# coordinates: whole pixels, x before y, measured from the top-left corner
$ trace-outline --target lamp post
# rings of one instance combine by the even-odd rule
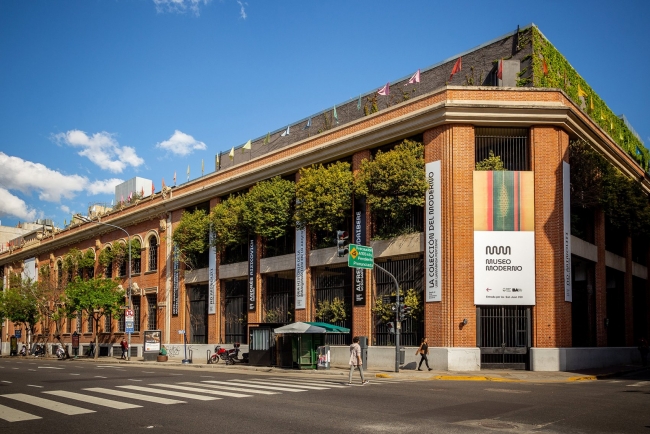
[[[131,270],[132,266],[131,257],[131,248],[130,235],[124,228],[111,224],[93,220],[81,215],[76,216],[83,221],[112,227],[118,229],[122,231],[127,235],[128,249],[128,277],[129,283],[127,291],[128,291],[128,309],[131,310],[132,308],[132,279]],[[127,333],[127,344],[128,342],[127,360],[130,361],[131,335],[131,333]]]

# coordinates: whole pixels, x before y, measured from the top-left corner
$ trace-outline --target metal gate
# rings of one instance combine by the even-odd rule
[[[266,276],[266,293],[264,322],[271,323],[278,323],[287,324],[294,321],[295,301],[295,278],[290,278],[278,277],[276,276]]]
[[[317,320],[333,324],[347,328],[352,328],[352,269],[346,266],[341,267],[326,267],[313,270],[314,280],[314,288],[316,296],[316,306],[323,302],[332,302],[336,297],[344,302],[346,313],[346,319],[334,322],[329,318],[317,318]],[[350,345],[352,337],[349,333],[346,334],[327,334],[325,338],[325,345]]]
[[[486,369],[528,369],[529,353],[531,345],[531,306],[477,306],[477,344],[481,352],[481,368]]]
[[[208,295],[208,285],[196,285],[187,287],[189,302],[190,336],[189,343],[196,344],[207,344],[208,334],[208,305],[207,301]]]
[[[234,280],[225,282],[226,297],[225,298],[225,319],[226,323],[225,338],[225,343],[234,343],[238,342],[244,344],[248,343],[247,322],[246,300],[248,284],[248,280]]]

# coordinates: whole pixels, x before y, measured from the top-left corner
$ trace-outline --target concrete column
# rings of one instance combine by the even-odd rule
[[[424,132],[425,162],[441,161],[442,231],[442,260],[441,273],[442,283],[442,302],[425,303],[425,332],[431,346],[446,347],[476,347],[476,309],[474,303],[473,252],[473,174],[475,162],[474,127],[470,125],[443,125]],[[468,325],[461,326],[463,319],[468,319]]]
[[[568,161],[568,134],[557,127],[535,126],[530,130],[531,144],[532,167],[535,183],[535,244],[536,304],[533,309],[533,346],[538,347],[570,347],[572,339],[571,303],[565,301],[563,271],[564,273],[563,198],[562,161]]]
[[[606,269],[605,246],[605,215],[603,210],[600,209],[595,212],[594,224],[595,236],[595,242],[597,249],[597,263],[595,264],[596,320],[596,337],[598,346],[607,346],[607,332],[604,323],[607,314],[606,297]]]
[[[624,321],[625,327],[625,346],[634,346],[634,320],[633,297],[632,247],[632,240],[630,236],[627,236],[625,242],[625,266],[624,289],[624,305],[625,317]]]

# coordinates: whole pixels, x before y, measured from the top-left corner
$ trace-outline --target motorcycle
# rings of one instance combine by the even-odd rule
[[[249,353],[241,353],[242,358],[239,358],[240,352],[240,343],[235,343],[233,349],[227,351],[227,356],[226,365],[233,365],[236,363],[249,363]]]
[[[214,350],[214,353],[213,353],[208,361],[208,364],[215,364],[219,362],[219,360],[223,360],[227,362],[228,358],[227,354],[229,350],[225,348],[223,348],[219,345],[217,345]]]
[[[62,344],[59,343],[55,353],[58,359],[61,360],[68,358],[65,350]]]

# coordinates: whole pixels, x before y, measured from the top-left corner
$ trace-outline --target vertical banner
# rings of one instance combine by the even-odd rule
[[[174,242],[173,249],[173,265],[172,298],[172,315],[178,315],[179,311],[179,292],[180,256],[178,246]]]
[[[365,198],[357,198],[355,202],[354,229],[354,244],[365,246],[367,242],[366,231],[366,202]],[[353,306],[366,306],[366,273],[364,268],[353,268],[354,278],[354,293]]]
[[[535,305],[535,244],[534,221],[534,173],[529,171],[474,171],[473,177],[474,221],[474,301],[476,305]]]
[[[305,295],[306,287],[306,229],[300,229],[296,228],[295,247],[295,309],[306,309],[306,299]]]
[[[428,184],[428,189],[426,195],[425,247],[426,279],[425,294],[426,292],[426,302],[439,302],[442,300],[441,295],[441,288],[442,282],[441,275],[442,249],[441,242],[441,225],[442,221],[441,216],[441,161],[435,161],[425,164],[425,171]]]
[[[571,249],[571,221],[570,198],[570,165],[563,161],[563,230],[564,238],[563,242],[564,258],[564,279],[565,301],[572,302],[572,282]]]
[[[248,311],[256,311],[256,294],[257,290],[256,279],[256,259],[257,247],[255,239],[249,240],[248,253]]]
[[[214,235],[212,230],[212,226],[210,226],[209,235],[209,270],[208,282],[209,286],[208,299],[208,314],[215,314],[216,312],[216,248],[213,244],[214,240]]]

